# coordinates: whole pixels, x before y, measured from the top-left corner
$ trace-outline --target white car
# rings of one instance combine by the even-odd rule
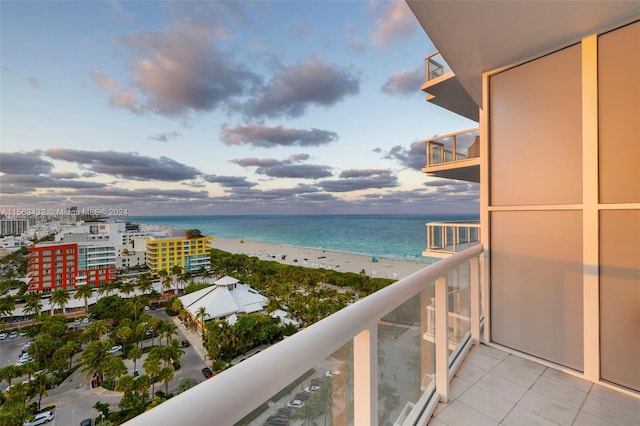
[[[333,376],[341,374],[339,373],[341,372],[334,370],[330,370],[325,373],[325,377],[329,377]]]
[[[108,350],[109,355],[110,354],[113,354],[121,350],[122,348],[122,346],[118,345],[116,345],[114,346]]]
[[[10,339],[17,338],[18,336],[18,332],[16,331],[14,331],[10,333],[9,336]]]
[[[89,318],[83,318],[82,323],[85,324],[89,323]]]
[[[296,408],[300,408],[305,406],[304,402],[300,400],[293,400],[288,403],[287,404],[288,407]]]
[[[32,419],[29,421],[24,423],[24,426],[35,426],[44,424],[49,422],[54,419],[54,415],[52,411],[47,411],[38,414]]]
[[[6,333],[0,333],[0,340],[5,340],[7,338],[8,334]]]
[[[306,392],[314,392],[320,389],[319,386],[312,385],[312,386],[305,387],[304,390]]]

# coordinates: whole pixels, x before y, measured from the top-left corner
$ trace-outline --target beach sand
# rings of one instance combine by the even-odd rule
[[[213,248],[236,254],[244,254],[257,257],[261,260],[271,260],[286,264],[306,267],[331,269],[341,272],[351,272],[358,273],[364,269],[371,278],[385,278],[398,279],[403,278],[429,265],[429,262],[409,261],[377,257],[378,262],[373,262],[370,256],[337,252],[325,250],[246,241],[232,239],[214,238]]]

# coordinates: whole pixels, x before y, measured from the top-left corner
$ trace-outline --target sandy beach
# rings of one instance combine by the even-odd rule
[[[214,238],[213,247],[227,252],[258,257],[261,260],[271,260],[286,264],[315,268],[333,269],[337,271],[358,273],[364,269],[370,277],[376,277],[398,279],[405,277],[427,266],[428,262],[408,261],[378,257],[377,262],[373,262],[370,256],[336,252],[332,251],[246,241],[232,239]]]

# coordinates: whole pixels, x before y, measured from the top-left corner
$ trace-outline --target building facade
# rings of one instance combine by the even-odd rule
[[[83,285],[87,284],[95,287],[105,283],[116,281],[115,254],[115,249],[108,244],[100,245],[85,243],[42,243],[28,248],[28,291],[43,292],[51,292],[59,289],[66,290],[74,290],[77,285]]]
[[[0,236],[19,236],[24,233],[27,233],[29,229],[29,219],[0,219]]]
[[[193,238],[183,237],[172,237],[160,238],[150,237],[145,239],[147,250],[147,265],[153,275],[157,275],[161,271],[166,271],[170,274],[173,267],[178,266],[182,268],[183,272],[196,272],[202,268],[209,269],[210,265],[210,251],[213,238],[208,236]]]
[[[411,1],[407,2],[439,52],[427,59],[427,81],[422,88],[443,106],[462,115],[474,106],[479,112],[479,159],[475,169],[481,185],[480,239],[486,249],[482,272],[486,281],[484,340],[508,348],[591,380],[640,393],[640,316],[640,123],[640,4],[636,2],[595,2],[587,4],[559,2],[546,11],[534,2],[460,3]],[[463,164],[452,161],[447,165],[424,169],[437,175],[445,168],[449,178],[464,179]],[[504,22],[510,22],[511,42],[507,44],[501,31]],[[464,88],[465,99],[451,100],[460,94],[450,87]],[[446,63],[441,74],[429,72]]]

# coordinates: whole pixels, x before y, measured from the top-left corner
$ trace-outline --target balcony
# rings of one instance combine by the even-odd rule
[[[426,224],[427,245],[422,255],[426,257],[441,258],[445,258],[479,243],[480,237],[480,223],[476,221],[474,222],[432,222]]]
[[[425,83],[420,87],[427,95],[426,100],[432,103],[477,122],[479,119],[479,111],[478,107],[464,89],[442,56],[438,51],[425,58],[425,72],[426,70]]]
[[[480,144],[479,129],[475,128],[426,140],[426,164],[422,171],[428,175],[448,179],[454,179],[475,182],[479,182],[480,178]]]
[[[165,424],[179,413],[181,422],[192,424],[243,424],[260,425],[286,405],[301,406],[294,411],[297,418],[323,424],[357,425],[398,424],[426,424],[439,402],[449,400],[449,378],[453,376],[473,342],[479,339],[481,324],[479,259],[483,252],[482,246],[476,245],[413,274],[365,298],[271,347],[130,421],[130,425]]]

